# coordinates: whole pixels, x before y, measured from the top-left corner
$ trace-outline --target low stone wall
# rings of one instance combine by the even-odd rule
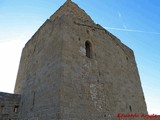
[[[19,105],[21,97],[20,95],[7,93],[0,92],[0,120],[17,120],[18,116],[18,113]]]

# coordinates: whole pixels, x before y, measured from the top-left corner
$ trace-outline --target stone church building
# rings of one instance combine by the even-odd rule
[[[69,0],[68,0],[59,8],[38,30],[26,44],[22,52],[22,54],[15,86],[14,94],[4,93],[0,93],[0,120],[123,120],[117,117],[117,113],[130,114],[136,113],[139,114],[147,114],[147,109],[135,60],[133,51],[125,45],[116,37],[99,25],[94,23],[94,21],[86,14],[84,10],[80,9],[76,4]],[[125,120],[145,120],[142,118],[125,118]]]

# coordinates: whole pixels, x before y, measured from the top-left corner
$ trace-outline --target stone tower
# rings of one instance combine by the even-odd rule
[[[22,120],[85,120],[119,120],[116,115],[119,113],[135,113],[139,114],[143,113],[147,114],[147,110],[135,60],[133,51],[122,43],[113,35],[99,25],[95,24],[91,18],[81,9],[76,4],[69,0],[67,0],[65,4],[42,25],[25,46],[23,50],[18,73],[15,88],[15,94],[21,94],[21,99],[19,111],[19,119]],[[141,120],[141,118],[136,119]]]

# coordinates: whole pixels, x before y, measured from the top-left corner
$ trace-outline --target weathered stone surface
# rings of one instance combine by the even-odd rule
[[[47,20],[26,45],[23,50],[18,74],[15,89],[15,93],[22,95],[20,104],[19,117],[20,120],[28,119],[39,120],[104,120],[108,119],[115,120],[119,120],[116,115],[119,113],[135,113],[140,114],[142,113],[147,114],[147,110],[142,89],[134,56],[133,51],[122,43],[119,39],[114,36],[99,25],[96,25],[90,17],[74,3],[68,0],[58,11]],[[143,118],[135,118],[135,120],[140,120]]]
[[[20,95],[5,93],[0,92],[0,120],[17,120],[18,118],[18,112],[20,100],[21,96]]]

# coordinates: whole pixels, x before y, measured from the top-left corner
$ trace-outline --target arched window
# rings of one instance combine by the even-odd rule
[[[85,42],[86,55],[88,58],[92,58],[92,46],[90,42],[88,41]]]

